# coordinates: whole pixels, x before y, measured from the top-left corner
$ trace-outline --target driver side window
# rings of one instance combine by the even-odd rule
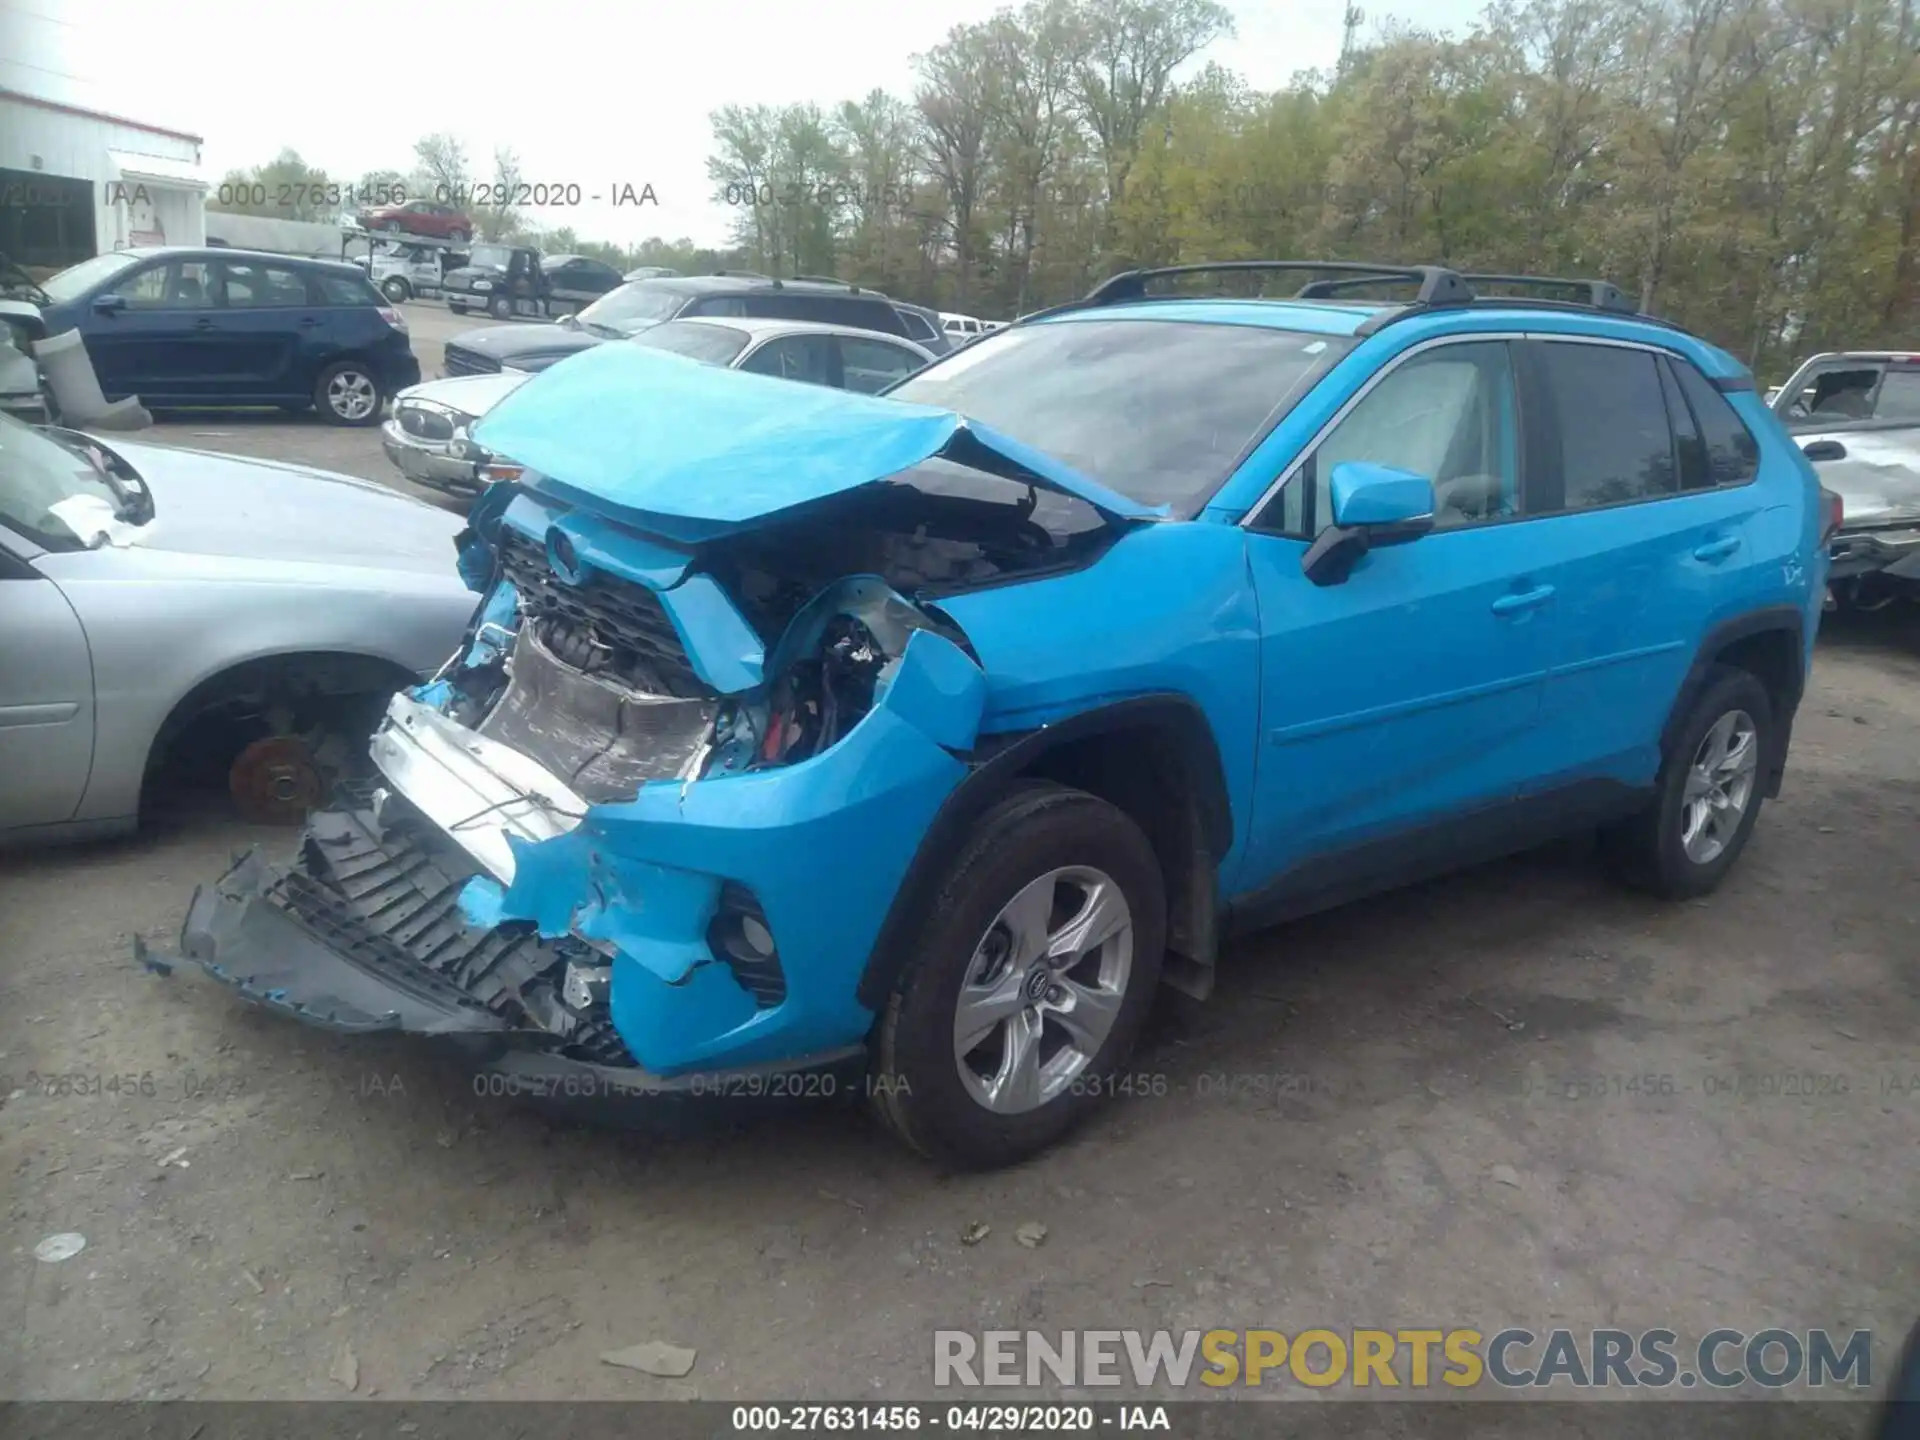
[[[1435,529],[1444,530],[1508,517],[1518,513],[1518,437],[1512,365],[1507,343],[1482,341],[1440,346],[1412,358],[1388,374],[1336,425],[1284,487],[1265,527],[1308,540],[1332,523],[1329,482],[1334,466],[1349,461],[1365,461],[1392,466],[1431,478],[1435,491]]]

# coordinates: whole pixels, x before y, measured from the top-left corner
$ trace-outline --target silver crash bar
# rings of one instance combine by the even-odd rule
[[[504,885],[512,883],[516,865],[508,837],[538,843],[567,833],[577,826],[589,806],[561,780],[523,754],[476,734],[402,692],[393,697],[382,725],[372,738],[370,756],[392,787],[444,831]]]

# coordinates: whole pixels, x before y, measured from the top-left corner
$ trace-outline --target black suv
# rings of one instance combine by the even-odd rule
[[[626,283],[582,311],[555,324],[507,324],[468,331],[444,345],[445,375],[497,372],[504,368],[538,372],[567,356],[608,340],[629,338],[667,320],[692,317],[764,317],[841,324],[906,337],[906,327],[892,303],[881,292],[819,280],[776,279],[756,274],[724,272],[715,275],[648,279]]]

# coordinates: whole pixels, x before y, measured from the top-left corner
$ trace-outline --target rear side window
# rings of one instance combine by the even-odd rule
[[[707,316],[742,317],[768,314],[763,310],[750,310],[744,298],[737,296],[708,296],[694,299],[677,313],[682,317]]]
[[[1884,376],[1874,408],[1874,418],[1881,420],[1920,420],[1920,369],[1901,367],[1890,367]]]
[[[314,277],[325,304],[332,306],[382,306],[387,303],[365,275],[347,274],[325,271],[316,273]]]
[[[925,341],[937,338],[934,328],[925,318],[914,312],[902,310],[898,313],[908,337],[917,341]]]
[[[310,304],[305,279],[297,271],[277,266],[227,261],[222,264],[227,306],[235,308],[273,307],[302,307]]]
[[[1537,347],[1546,399],[1559,433],[1561,496],[1541,495],[1541,505],[1528,504],[1531,513],[1576,511],[1671,495],[1678,490],[1674,438],[1669,425],[1656,356],[1646,351],[1581,343],[1541,342]]]
[[[1704,448],[1705,475],[1699,480],[1682,479],[1690,487],[1696,483],[1715,486],[1744,484],[1755,476],[1758,466],[1758,444],[1731,405],[1693,365],[1676,359],[1668,363],[1676,376]]]
[[[746,297],[747,314],[772,318],[807,320],[898,334],[904,329],[897,311],[884,301],[829,294],[818,294],[799,291],[775,292],[755,292]]]

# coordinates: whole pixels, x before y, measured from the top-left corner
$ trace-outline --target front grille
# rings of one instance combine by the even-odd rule
[[[407,812],[384,825],[372,815],[367,786],[344,788],[337,807],[313,813],[297,863],[268,892],[269,900],[335,946],[414,992],[464,1005],[479,1004],[519,1025],[540,1025],[557,1011],[554,1002],[566,960],[594,958],[574,941],[543,941],[529,925],[505,924],[485,931],[467,924],[458,902],[459,892],[476,869],[463,852]],[[636,1063],[604,1018],[563,1014],[568,1048],[596,1064],[629,1065]]]
[[[518,590],[524,614],[531,620],[540,639],[557,658],[586,673],[609,673],[644,693],[682,698],[711,698],[717,693],[696,674],[679,637],[659,598],[645,586],[592,574],[579,586],[566,585],[552,570],[540,545],[508,525],[502,525],[499,534],[505,573]]]
[[[444,370],[449,375],[480,374],[499,373],[501,367],[499,361],[449,342],[444,348]]]

